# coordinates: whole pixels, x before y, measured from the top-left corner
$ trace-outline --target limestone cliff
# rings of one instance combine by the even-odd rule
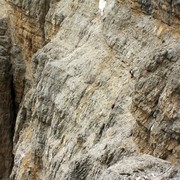
[[[180,179],[179,169],[169,162],[155,157],[178,163],[180,159],[180,155],[179,90],[180,51],[179,12],[180,4],[178,0],[169,1],[141,0],[108,0],[102,17],[99,13],[97,0],[52,0],[7,0],[10,7],[9,25],[10,29],[9,35],[12,42],[8,50],[9,61],[4,62],[0,69],[0,81],[3,85],[5,81],[3,74],[6,74],[7,85],[0,95],[0,98],[5,98],[8,107],[1,106],[0,111],[9,114],[7,126],[1,123],[4,129],[15,128],[10,132],[5,130],[10,137],[3,140],[6,144],[1,154],[11,157],[7,173],[0,178],[7,179],[11,169],[12,159],[13,163],[10,179],[15,180],[27,179],[32,180],[49,179],[73,180],[146,179]],[[0,172],[4,172],[4,166],[5,162],[0,168]],[[13,148],[14,160],[12,154],[12,134],[13,136]],[[1,113],[0,122],[5,122]],[[6,147],[10,141],[11,149]],[[16,119],[15,127],[11,122]],[[10,154],[5,153],[7,149]]]

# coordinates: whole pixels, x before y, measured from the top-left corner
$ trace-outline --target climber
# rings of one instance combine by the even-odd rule
[[[101,14],[101,16],[103,16],[104,10],[105,7],[107,2],[105,1],[107,0],[99,0],[99,7]]]
[[[114,109],[115,105],[115,104],[114,102],[111,106],[111,109]]]
[[[134,77],[135,70],[134,69],[130,69],[129,73],[131,74],[131,78],[135,78]]]

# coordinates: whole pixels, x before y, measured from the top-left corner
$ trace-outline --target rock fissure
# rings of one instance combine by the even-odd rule
[[[1,66],[0,71],[0,84],[1,88],[0,93],[0,147],[1,145],[0,156],[1,161],[0,170],[0,179],[8,179],[9,176],[13,167],[14,158],[13,151],[13,139],[15,128],[16,120],[18,109],[18,105],[16,101],[17,100],[15,86],[15,82],[14,82],[11,58],[11,52],[12,45],[8,32],[8,28],[7,19],[5,18],[1,18],[0,21],[0,27],[1,25],[0,34],[1,34],[0,39],[1,48],[0,57],[0,62]]]

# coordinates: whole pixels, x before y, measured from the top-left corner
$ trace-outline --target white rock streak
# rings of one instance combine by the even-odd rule
[[[103,16],[104,10],[105,7],[107,2],[104,0],[99,0],[99,7],[101,14],[101,16]]]

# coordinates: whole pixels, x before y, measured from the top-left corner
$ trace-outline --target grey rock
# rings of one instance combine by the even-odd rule
[[[14,180],[25,179],[41,179],[46,180],[85,179],[89,180],[104,179],[169,179],[178,179],[180,173],[171,163],[148,155],[140,155],[139,151],[169,160],[178,162],[179,158],[179,84],[179,39],[177,31],[178,22],[174,14],[171,18],[172,28],[156,19],[168,22],[167,13],[170,11],[165,11],[162,17],[155,15],[160,12],[161,6],[152,6],[153,1],[140,1],[136,4],[132,4],[128,1],[116,0],[108,1],[102,18],[98,11],[98,0],[77,0],[45,1],[9,0],[12,10],[12,16],[10,17],[12,41],[17,44],[12,46],[10,52],[11,67],[10,69],[13,76],[13,86],[16,96],[13,100],[18,106],[13,143],[14,162],[10,178]],[[131,78],[130,69],[135,69],[135,78]],[[143,14],[142,11],[149,12],[153,17]],[[140,11],[136,11],[136,5],[141,6]],[[165,3],[163,7],[168,7]]]
[[[121,179],[128,180],[134,179],[139,180],[137,179],[148,180],[155,180],[172,179],[176,180],[180,178],[179,173],[179,171],[177,167],[173,167],[167,162],[153,157],[149,155],[142,155],[144,156],[136,157],[131,157],[124,159],[120,161],[116,164],[112,166],[105,171],[103,173],[99,179],[102,180],[109,180],[109,179],[113,180],[117,180]]]
[[[0,56],[6,56],[7,54],[7,49],[5,47],[1,46],[0,47]]]

